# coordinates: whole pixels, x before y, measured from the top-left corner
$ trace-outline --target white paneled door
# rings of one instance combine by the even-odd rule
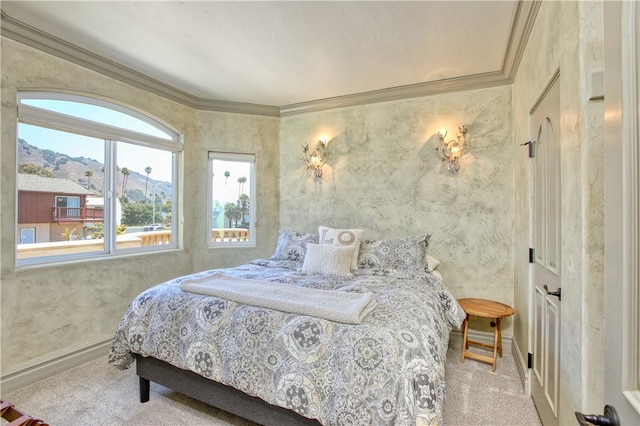
[[[531,161],[531,167],[533,214],[532,220],[533,232],[533,281],[534,321],[532,394],[536,407],[545,426],[558,424],[559,381],[560,363],[560,320],[561,316],[560,243],[561,226],[560,221],[560,140],[559,127],[560,109],[559,76],[556,76],[536,105],[531,115],[533,154]]]

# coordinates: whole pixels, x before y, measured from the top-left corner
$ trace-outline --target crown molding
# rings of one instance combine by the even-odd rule
[[[280,108],[276,106],[228,101],[202,98],[196,98],[194,108],[198,110],[235,113],[255,115],[278,117],[280,116]]]
[[[195,107],[195,98],[184,92],[175,89],[149,77],[67,42],[12,18],[2,11],[1,16],[0,31],[1,35],[34,48],[121,81],[143,89],[190,107]]]
[[[543,0],[534,0],[532,1],[521,1],[517,3],[510,35],[504,62],[502,68],[503,74],[513,83],[519,65],[531,33],[539,10]]]
[[[534,0],[532,1],[519,1],[516,6],[512,26],[503,64],[501,70],[492,72],[436,81],[396,87],[306,102],[288,105],[281,107],[280,112],[281,116],[286,116],[337,108],[348,107],[380,102],[394,101],[459,91],[479,89],[512,84],[521,59],[540,7],[542,0]]]
[[[37,29],[8,16],[5,12],[1,10],[0,35],[110,77],[197,110],[235,113],[276,117],[293,115],[330,109],[357,106],[374,103],[395,101],[458,91],[471,90],[512,84],[530,33],[533,27],[542,0],[521,1],[517,3],[502,70],[475,75],[389,88],[282,106],[273,106],[200,98],[170,86],[150,77]]]
[[[432,82],[420,83],[383,89],[312,101],[288,105],[281,107],[281,116],[287,116],[330,109],[358,106],[375,103],[395,101],[446,93],[492,87],[510,83],[500,71],[440,80]]]
[[[280,108],[273,106],[198,98],[129,68],[67,42],[12,18],[2,11],[0,25],[0,35],[68,61],[165,98],[178,103],[195,109],[257,115],[279,116]]]

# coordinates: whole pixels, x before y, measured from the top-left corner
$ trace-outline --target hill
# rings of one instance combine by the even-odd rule
[[[29,144],[25,139],[18,139],[18,165],[32,163],[43,167],[53,173],[53,177],[69,179],[92,191],[98,196],[102,196],[103,181],[104,177],[103,164],[93,159],[82,157],[73,157],[46,149],[42,149]],[[129,198],[139,201],[144,198],[146,175],[132,170],[126,185],[126,192]],[[147,197],[150,198],[152,185],[157,183],[156,192],[158,196],[163,193],[168,200],[172,195],[172,183],[155,180],[149,176],[147,191]],[[119,196],[124,176],[121,172],[116,174],[116,186]],[[93,174],[90,178],[86,176],[87,170]]]

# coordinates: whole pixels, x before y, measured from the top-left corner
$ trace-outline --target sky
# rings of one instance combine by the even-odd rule
[[[21,103],[101,123],[132,130],[171,141],[171,136],[160,129],[140,119],[118,111],[100,106],[64,100],[21,99]],[[19,137],[28,143],[41,149],[47,149],[73,157],[83,157],[95,160],[104,164],[105,146],[104,140],[22,123],[19,126]],[[172,152],[121,142],[117,146],[117,165],[121,168],[125,167],[146,176],[145,167],[151,167],[150,179],[168,182],[172,182]],[[247,181],[243,186],[243,193],[250,194],[250,167],[249,163],[215,160],[213,177],[214,199],[223,202],[236,202],[239,196],[239,187],[238,178],[246,177]],[[225,170],[230,172],[229,179],[224,176]]]
[[[228,202],[236,202],[240,196],[238,179],[245,176],[247,179],[243,186],[243,193],[250,195],[250,167],[249,163],[243,163],[227,161],[214,160],[213,181],[213,199],[221,202],[224,204]],[[224,172],[229,171],[231,175],[225,179]]]
[[[41,149],[47,149],[74,157],[83,157],[95,160],[104,164],[104,153],[105,145],[102,140],[80,135],[57,131],[36,126],[19,124],[19,138],[23,139],[28,143]],[[146,176],[145,168],[148,166],[152,168],[150,178],[171,183],[172,177],[172,157],[171,152],[151,149],[141,146],[123,143],[118,143],[117,154],[119,168],[125,167]]]
[[[20,124],[18,136],[32,145],[42,149],[48,149],[74,157],[84,157],[96,160],[104,164],[104,144],[102,140],[80,135],[48,129],[32,125]],[[72,115],[111,125],[129,129],[170,140],[168,136],[156,128],[143,121],[120,112],[97,106],[74,102],[26,99],[23,103]],[[119,168],[125,167],[146,176],[145,170],[147,166],[153,168],[149,178],[162,181],[171,182],[172,178],[171,153],[126,143],[118,143],[117,154]]]

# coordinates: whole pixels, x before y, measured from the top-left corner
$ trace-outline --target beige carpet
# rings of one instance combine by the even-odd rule
[[[93,361],[6,395],[2,395],[2,399],[11,402],[21,411],[49,422],[53,426],[80,425],[251,425],[254,424],[196,401],[156,384],[151,383],[151,400],[143,405],[138,402],[138,382],[134,368],[122,372],[107,364],[106,356]],[[451,341],[446,368],[448,391],[445,403],[444,419],[446,425],[541,425],[531,398],[524,397],[514,361],[509,351],[499,360],[496,373],[491,373],[491,365],[471,360],[460,363],[460,336],[454,336]]]

